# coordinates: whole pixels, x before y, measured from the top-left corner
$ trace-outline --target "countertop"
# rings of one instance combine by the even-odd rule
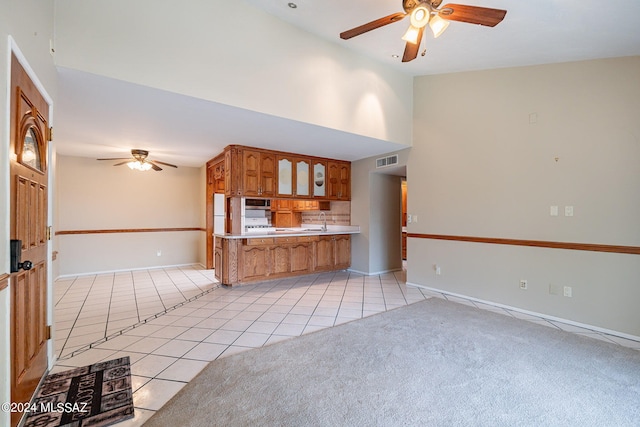
[[[300,227],[284,228],[277,228],[276,231],[268,232],[256,232],[241,234],[216,234],[214,236],[229,239],[262,238],[285,236],[299,236],[322,235],[347,234],[360,234],[360,227],[353,225],[348,226],[330,225],[327,226],[327,231],[322,231],[320,225],[313,224],[305,225],[304,224]]]

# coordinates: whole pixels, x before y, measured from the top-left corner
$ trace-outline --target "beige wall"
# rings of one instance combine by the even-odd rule
[[[55,231],[121,229],[174,228],[204,228],[204,180],[201,168],[180,167],[176,169],[166,168],[160,172],[145,172],[133,171],[125,166],[112,166],[113,162],[99,162],[94,159],[58,155],[56,194],[57,221]],[[64,275],[137,268],[195,263],[202,261],[202,245],[204,232],[199,231],[179,232],[125,233],[106,234],[58,235],[56,239],[58,254],[58,273]]]
[[[640,164],[640,57],[623,58],[422,77],[415,79],[414,142],[408,166],[410,192],[408,211],[420,220],[409,225],[409,232],[422,233],[601,244],[640,246]],[[640,256],[439,241],[409,238],[408,278],[410,282],[640,337],[640,311],[636,310],[640,295]],[[573,298],[549,294],[550,287],[572,286]],[[574,217],[564,217],[564,206],[574,206]],[[529,290],[519,290],[519,279],[528,279]],[[550,206],[559,206],[560,216],[550,216]],[[435,264],[441,266],[442,276],[435,276]]]
[[[56,64],[62,66],[217,102],[267,114],[407,145],[411,145],[412,78],[336,44],[319,38],[253,7],[242,1],[191,0],[187,2],[146,0],[129,1],[125,0],[65,0],[56,2]],[[231,39],[234,43],[222,42]]]
[[[352,236],[352,270],[368,274],[377,274],[383,272],[396,270],[402,268],[401,248],[401,175],[397,175],[398,171],[406,168],[411,149],[407,149],[363,159],[352,163],[352,188],[351,219],[352,225],[359,225],[362,233]],[[398,153],[398,163],[396,167],[376,169],[376,159]]]

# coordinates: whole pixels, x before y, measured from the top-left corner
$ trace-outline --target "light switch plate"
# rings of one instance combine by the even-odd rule
[[[558,206],[556,205],[552,205],[554,206],[550,206],[550,216],[558,216],[559,212]]]

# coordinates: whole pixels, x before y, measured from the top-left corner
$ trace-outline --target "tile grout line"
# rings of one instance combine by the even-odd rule
[[[215,286],[210,289],[200,294],[166,309],[162,312],[156,314],[134,324],[124,328],[100,339],[81,347],[66,355],[61,355],[57,360],[67,360],[108,341],[134,329],[149,323],[149,322],[158,318],[188,303],[196,300],[218,288],[220,286]]]

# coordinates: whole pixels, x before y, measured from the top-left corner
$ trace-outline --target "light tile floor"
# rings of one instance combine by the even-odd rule
[[[59,358],[52,373],[127,355],[131,358],[135,418],[118,425],[124,427],[141,425],[170,399],[212,360],[280,341],[403,306],[432,297],[442,298],[626,346],[640,350],[640,343],[501,308],[406,285],[403,271],[373,276],[365,276],[345,271],[311,275],[232,288],[220,287],[213,278],[213,271],[190,267],[145,270],[60,279],[55,284],[56,352]]]

